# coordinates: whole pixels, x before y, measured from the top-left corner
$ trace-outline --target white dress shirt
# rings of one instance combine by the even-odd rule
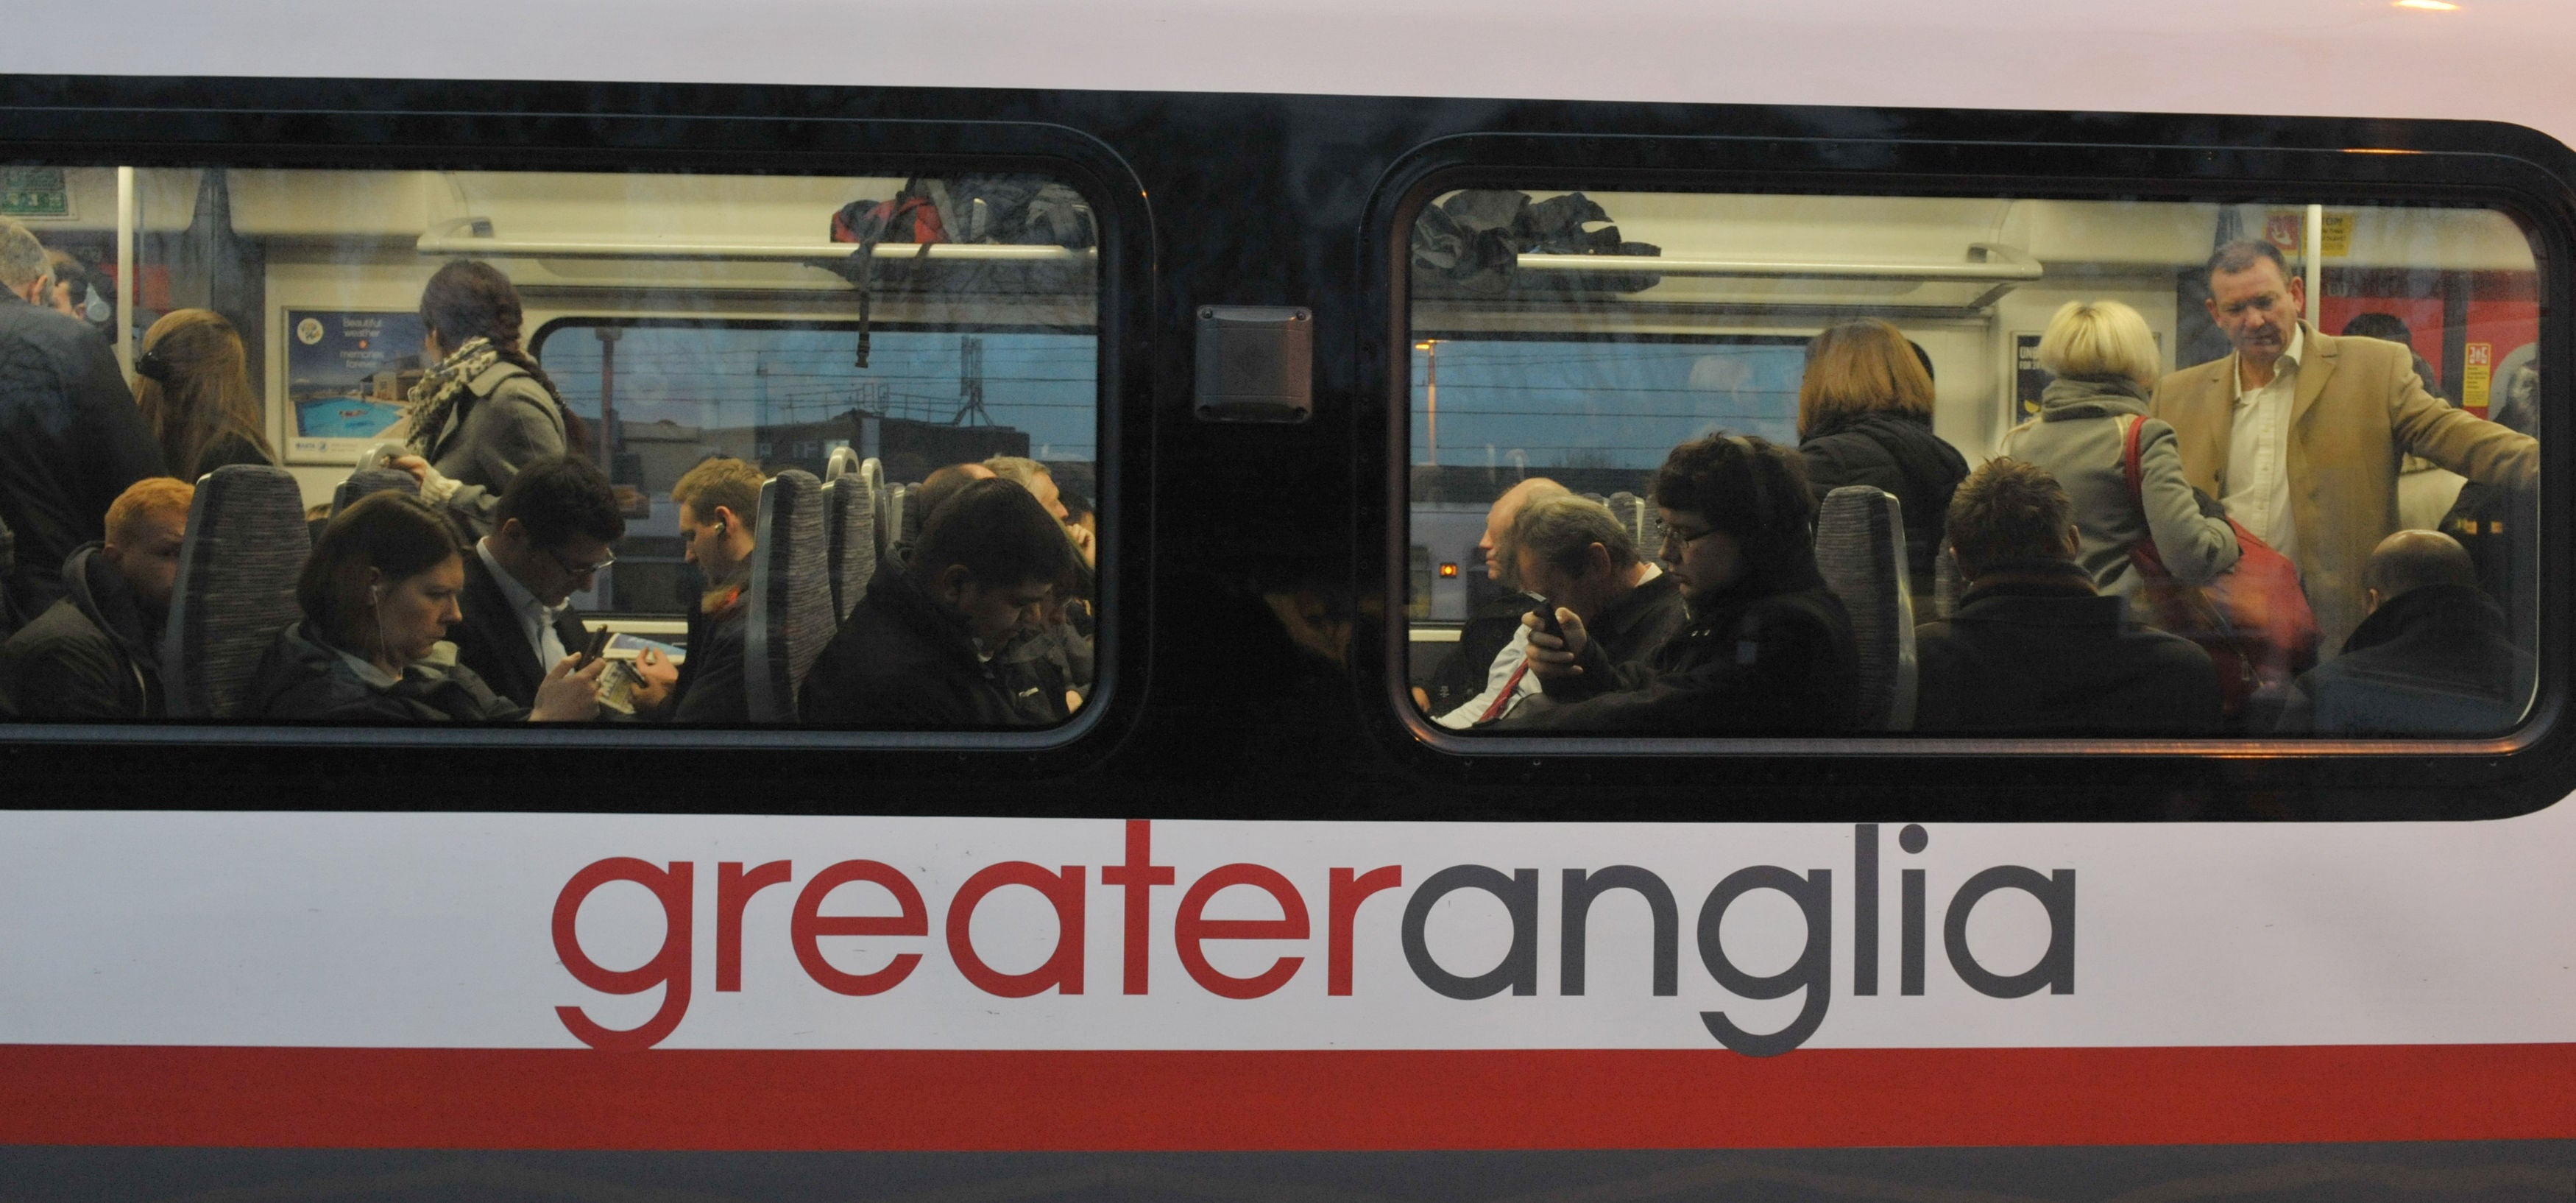
[[[549,671],[568,654],[554,625],[563,608],[546,606],[509,573],[488,550],[488,538],[476,542],[475,551],[512,607],[523,633],[535,653],[540,671]]]
[[[2228,514],[2283,555],[2295,555],[2296,538],[2287,456],[2293,406],[2304,345],[2303,327],[2294,323],[2292,338],[2276,364],[2272,382],[2250,391],[2244,387],[2241,365],[2234,379],[2236,395],[2222,500]]]
[[[1541,682],[1535,673],[1519,671],[1525,663],[1529,631],[1525,624],[1517,625],[1511,639],[1489,665],[1488,686],[1473,698],[1434,718],[1434,722],[1446,728],[1461,730],[1469,728],[1509,690],[1510,701],[1501,713],[1505,715],[1524,698],[1539,691]]]

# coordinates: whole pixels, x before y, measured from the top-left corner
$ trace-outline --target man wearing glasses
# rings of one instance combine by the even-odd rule
[[[612,486],[597,468],[577,456],[559,456],[535,461],[522,469],[495,505],[493,534],[480,539],[467,559],[462,621],[449,632],[461,663],[476,672],[496,694],[528,707],[547,668],[587,646],[586,628],[568,604],[571,593],[591,587],[598,571],[614,562],[610,547],[626,528]],[[648,651],[636,664],[642,683],[633,695],[639,711],[656,708],[677,672],[666,660]]]

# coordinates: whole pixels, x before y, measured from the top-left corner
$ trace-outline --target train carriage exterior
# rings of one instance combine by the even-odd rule
[[[711,452],[834,478],[863,457],[896,484],[996,451],[1040,460],[1097,511],[1098,679],[1069,720],[1028,730],[865,731],[815,724],[346,727],[244,719],[0,726],[0,1193],[10,1198],[1531,1197],[2546,1199],[2576,1196],[2576,926],[2565,541],[2576,462],[2548,425],[2565,404],[2576,287],[2576,111],[2553,78],[2576,18],[2497,2],[1954,11],[1852,1],[1802,9],[878,10],[462,7],[215,14],[150,3],[16,13],[0,59],[0,209],[105,278],[94,320],[130,372],[146,314],[193,303],[222,252],[285,477],[320,506],[395,416],[428,273],[459,256],[500,265],[526,298],[528,340],[631,508],[612,574],[578,601],[599,627],[673,641],[687,594],[671,482]],[[1662,449],[1715,426],[1795,443],[1802,348],[1835,320],[1890,320],[1937,366],[1934,431],[1976,463],[2028,415],[2036,337],[2062,301],[2112,296],[2146,313],[2167,368],[2209,357],[2192,278],[2227,230],[2284,247],[2321,332],[2371,310],[2405,315],[2433,393],[2482,414],[2530,364],[2542,423],[2538,558],[2511,585],[2537,684],[2507,725],[2380,737],[1946,738],[1903,728],[1753,738],[1452,732],[1413,697],[1492,583],[1474,547],[1497,490],[1536,474],[1603,497],[1651,544]],[[829,238],[833,213],[931,181],[1044,182],[1084,213],[1079,235],[856,248]],[[1425,270],[1421,230],[1464,193],[1589,198],[1601,256],[1526,250],[1483,280]]]

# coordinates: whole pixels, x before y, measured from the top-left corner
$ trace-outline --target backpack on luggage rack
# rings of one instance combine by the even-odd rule
[[[1079,250],[1097,245],[1097,233],[1090,209],[1079,193],[1066,185],[1029,175],[967,175],[944,181],[913,176],[890,201],[851,201],[834,214],[830,228],[832,242],[859,244],[846,260],[821,264],[855,285],[859,295],[859,334],[855,366],[869,366],[873,268],[879,243],[916,243],[921,249],[909,263],[928,257],[928,247],[942,242],[1053,245]]]

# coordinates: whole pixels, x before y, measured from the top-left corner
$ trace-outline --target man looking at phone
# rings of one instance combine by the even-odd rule
[[[1036,625],[1052,597],[1078,571],[1079,555],[1054,516],[1025,488],[1006,479],[972,482],[930,517],[913,561],[905,566],[882,565],[867,594],[817,660],[802,687],[799,712],[804,721],[883,729],[1042,726],[1067,718],[1065,700],[1051,692],[1061,684],[1019,672],[1003,651],[1018,635]]]
[[[534,461],[522,469],[494,506],[494,533],[479,540],[467,562],[462,621],[449,631],[460,660],[499,695],[528,708],[548,668],[590,644],[584,624],[568,604],[572,593],[593,587],[597,572],[615,560],[609,546],[624,535],[625,523],[609,481],[595,466],[576,456],[556,456]],[[635,665],[641,682],[632,695],[639,710],[652,710],[666,695],[677,671],[668,661],[650,652]]]
[[[1580,496],[1561,495],[1528,502],[1513,523],[1506,546],[1515,558],[1514,579],[1546,602],[1524,620],[1527,630],[1563,634],[1549,623],[1559,608],[1572,612],[1613,665],[1641,662],[1682,629],[1688,617],[1677,579],[1641,559],[1630,533],[1605,505]],[[1468,703],[1434,720],[1457,730],[1513,715],[1527,699],[1541,691],[1526,654],[1517,657],[1511,673]]]

